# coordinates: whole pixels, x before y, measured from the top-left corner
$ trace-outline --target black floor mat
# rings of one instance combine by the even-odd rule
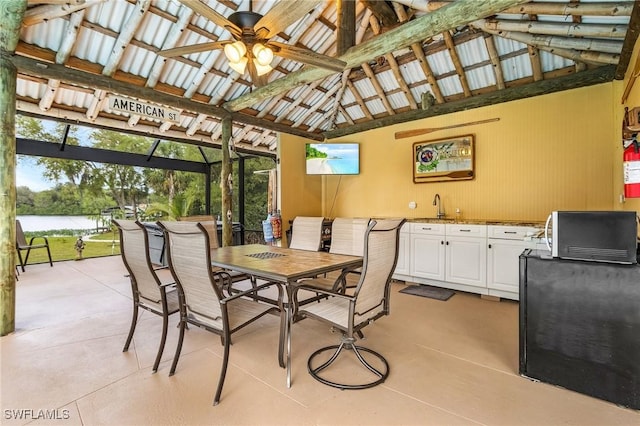
[[[446,301],[456,293],[452,290],[436,287],[425,285],[410,285],[398,292],[403,293],[444,301]]]

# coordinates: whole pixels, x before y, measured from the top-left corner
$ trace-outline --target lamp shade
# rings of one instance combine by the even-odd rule
[[[253,45],[252,51],[255,59],[258,64],[262,66],[268,66],[272,61],[274,56],[272,50],[261,43],[257,43]]]
[[[232,62],[234,61],[229,61],[229,66],[234,70],[240,74],[244,74],[248,60],[246,57],[241,57],[238,61]]]
[[[255,66],[257,75],[261,76],[268,73],[274,69],[269,65],[263,65],[259,63],[257,59],[253,59],[253,62]]]
[[[246,47],[242,41],[237,41],[232,43],[224,45],[224,53],[231,63],[236,63],[240,61],[245,55],[247,50]]]

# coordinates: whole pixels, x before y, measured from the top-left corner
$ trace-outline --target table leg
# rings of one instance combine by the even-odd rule
[[[288,301],[286,311],[287,309],[286,326],[287,349],[286,358],[287,382],[287,387],[290,388],[291,386],[291,335],[292,325],[293,309],[293,305],[291,302],[291,292],[287,286]]]

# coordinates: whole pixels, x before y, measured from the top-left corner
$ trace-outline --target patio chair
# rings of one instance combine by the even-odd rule
[[[197,222],[202,224],[209,237],[209,249],[214,250],[220,247],[218,238],[217,225],[217,220],[211,215],[197,215],[193,216],[188,216],[180,217],[179,221]],[[255,278],[250,276],[247,274],[236,271],[231,271],[227,270],[226,272],[230,274],[233,283],[244,281],[248,278],[252,280],[252,284],[256,284]],[[222,271],[223,269],[215,267],[214,266],[213,271]]]
[[[343,333],[341,343],[319,349],[312,354],[308,360],[308,371],[315,379],[330,386],[342,389],[362,389],[372,387],[384,382],[389,372],[389,364],[382,355],[368,348],[356,345],[354,335],[377,319],[389,314],[390,284],[393,271],[397,262],[399,241],[399,231],[405,219],[372,221],[365,233],[364,261],[361,276],[353,295],[347,295],[338,290],[328,290],[313,285],[313,280],[309,280],[294,288],[293,293],[294,310],[296,318],[313,318],[327,323]],[[377,379],[361,384],[352,384],[338,383],[321,376],[320,373],[332,364],[344,350],[352,350],[357,358]],[[299,307],[297,293],[302,289],[308,290],[329,296],[316,303]],[[318,366],[314,366],[315,357],[327,351],[334,351],[330,358]],[[367,353],[378,359],[379,367],[374,366],[362,354]]]
[[[49,244],[47,237],[32,237],[28,243],[27,243],[20,221],[16,219],[16,248],[21,269],[25,273],[25,265],[27,264],[30,253],[32,249],[46,248],[49,261],[51,267],[53,267]],[[36,244],[33,242],[37,239],[43,239],[43,243]],[[26,255],[24,261],[22,257],[22,251],[26,250]]]
[[[294,219],[292,227],[292,234],[289,248],[316,251],[320,251],[322,232],[322,225],[325,217],[307,217],[299,216]]]
[[[213,272],[211,266],[211,257],[209,247],[209,237],[204,226],[200,223],[186,222],[162,222],[157,223],[164,229],[168,244],[169,266],[177,284],[181,310],[179,339],[170,372],[170,376],[175,373],[183,342],[185,326],[190,323],[220,336],[224,347],[223,362],[213,405],[219,404],[228,364],[231,335],[237,331],[269,313],[280,313],[280,335],[278,347],[278,361],[280,366],[284,367],[283,355],[284,351],[285,313],[283,306],[283,290],[281,285],[276,283],[267,283],[225,297],[221,289],[231,286],[231,277],[226,271]],[[247,297],[255,296],[256,292],[274,285],[278,290],[277,306],[251,300]]]
[[[124,264],[129,273],[131,283],[133,299],[133,315],[129,333],[122,352],[128,351],[137,323],[139,308],[143,309],[160,316],[162,320],[162,333],[158,350],[153,367],[153,372],[157,371],[165,345],[167,333],[169,316],[179,311],[179,301],[173,278],[168,269],[155,269],[151,261],[149,253],[149,239],[147,231],[144,225],[137,221],[129,220],[111,219],[119,231],[121,246],[121,256]]]

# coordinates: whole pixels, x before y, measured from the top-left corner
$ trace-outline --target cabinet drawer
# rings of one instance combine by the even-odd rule
[[[539,230],[533,227],[519,226],[511,226],[489,225],[488,228],[488,238],[504,239],[517,240],[522,240],[526,237],[531,237],[536,234]]]
[[[456,236],[479,237],[486,237],[487,233],[487,229],[486,225],[479,225],[457,224],[446,224],[446,236]]]
[[[414,234],[440,235],[445,235],[445,224],[429,223],[411,223],[411,233]]]

